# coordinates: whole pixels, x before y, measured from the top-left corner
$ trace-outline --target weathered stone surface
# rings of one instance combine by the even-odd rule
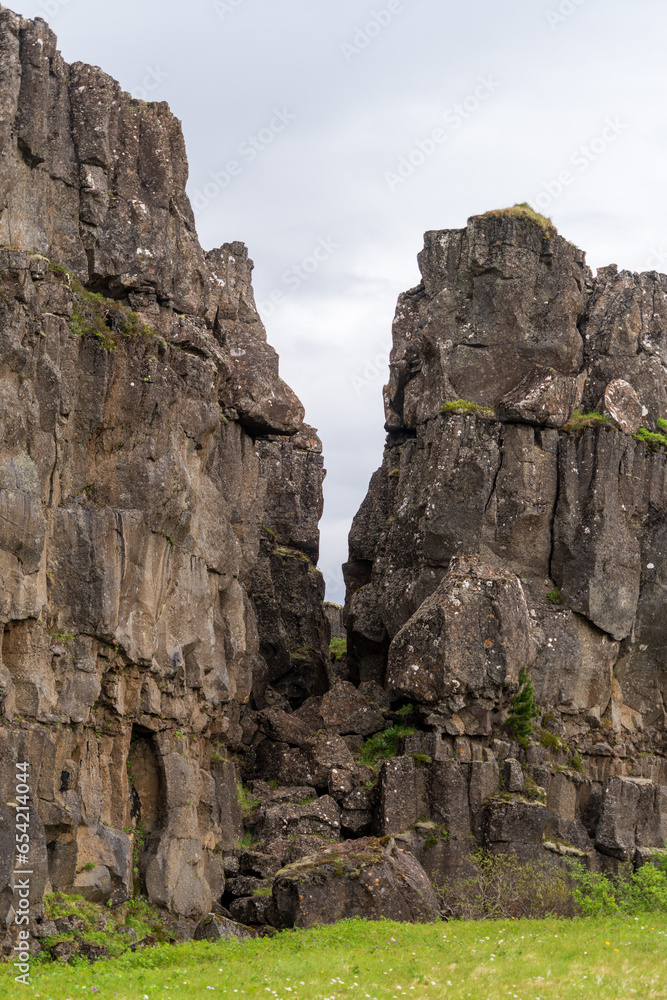
[[[238,770],[224,748],[239,749],[252,726],[247,709],[265,709],[267,682],[282,684],[295,705],[326,683],[328,627],[321,605],[325,588],[317,566],[323,471],[320,443],[293,391],[282,381],[252,296],[252,264],[241,242],[203,254],[186,194],[187,164],[180,124],[164,104],[135,101],[98,68],[64,63],[47,24],[22,18],[0,8],[0,119],[0,703],[0,783],[7,802],[15,760],[29,761],[36,805],[32,823],[34,913],[45,887],[121,902],[137,890],[177,915],[199,920],[224,890],[223,851],[233,849],[243,830],[237,799]],[[137,866],[132,863],[141,828],[145,832]],[[2,876],[0,910],[5,906],[9,883]]]
[[[274,910],[273,898],[269,895],[261,895],[234,900],[230,907],[230,911],[234,920],[243,925],[262,925],[271,922],[271,917]]]
[[[446,657],[434,643],[447,644],[453,614],[435,606],[447,590],[449,565],[455,556],[476,557],[501,577],[512,572],[521,580],[527,609],[502,653],[509,664],[514,656],[531,669],[541,706],[569,715],[603,716],[611,704],[612,670],[620,683],[622,698],[612,724],[626,732],[665,732],[664,614],[667,478],[664,450],[632,438],[640,425],[654,431],[667,413],[665,276],[602,268],[594,279],[581,252],[548,229],[521,215],[498,212],[470,219],[465,230],[427,233],[420,261],[423,282],[399,299],[394,326],[389,382],[385,395],[388,436],[382,467],[374,476],[350,533],[346,610],[350,677],[383,679],[391,692],[430,706],[440,698],[433,680]],[[472,719],[453,700],[429,722],[450,735],[479,735],[506,708],[508,685],[485,686],[471,670],[470,695],[485,691]],[[429,636],[426,671],[421,665],[419,632]],[[487,638],[478,621],[466,623],[465,634]],[[408,682],[410,666],[424,683]]]
[[[392,840],[384,847],[375,837],[349,842],[324,850],[282,870],[276,877],[273,894],[279,920],[284,927],[308,927],[321,923],[330,923],[345,917],[362,916],[367,919],[387,919],[428,923],[439,918],[439,910],[436,896],[426,874],[412,855],[399,849]]]
[[[484,837],[487,844],[495,848],[511,849],[517,853],[530,855],[536,847],[541,846],[544,832],[551,814],[546,806],[537,802],[529,802],[517,797],[510,802],[498,797],[488,804],[485,811]]]
[[[269,880],[243,875],[227,881],[225,887],[225,892],[234,897],[244,897],[253,895],[258,890],[263,890],[270,886]]]
[[[274,855],[269,855],[254,851],[249,852],[244,852],[239,859],[239,866],[241,874],[263,879],[268,879],[273,877],[280,867],[280,860]]]
[[[395,637],[389,651],[387,686],[395,695],[425,703],[445,702],[453,710],[463,708],[470,697],[495,697],[504,686],[515,686],[522,667],[532,659],[529,631],[529,617],[524,594],[519,580],[511,574],[498,572],[475,561],[456,558],[441,585]]]
[[[226,941],[234,939],[242,940],[252,937],[252,933],[245,927],[238,923],[210,912],[200,920],[194,933],[194,940],[217,941],[221,940]]]
[[[309,727],[296,716],[276,709],[266,709],[258,715],[259,729],[273,740],[285,743],[294,746],[302,746],[311,734]]]
[[[380,774],[380,794],[376,822],[378,835],[393,835],[407,830],[426,810],[424,802],[425,790],[420,787],[419,775],[413,757],[405,756],[385,762],[382,766]]]
[[[498,404],[498,415],[504,420],[559,428],[563,426],[581,403],[585,381],[585,375],[574,377],[561,376],[551,368],[549,371],[529,373],[517,387],[503,397]]]
[[[267,809],[262,820],[259,828],[263,837],[267,840],[296,835],[310,835],[337,839],[340,835],[340,808],[330,796],[326,795],[311,802],[298,805],[289,805],[273,806]]]
[[[630,384],[622,379],[615,379],[606,387],[604,399],[606,413],[617,427],[626,434],[633,434],[637,432],[642,424],[645,414],[645,409],[641,403],[638,395]]]
[[[661,846],[660,839],[667,837],[667,788],[656,785],[648,779],[617,777],[609,780],[604,788],[601,816],[597,829],[595,843],[598,850],[622,861],[633,860],[637,847]]]
[[[384,728],[384,717],[381,711],[368,700],[351,682],[341,681],[323,696],[320,711],[327,728],[334,732],[345,734],[355,733],[366,737]]]
[[[503,769],[502,771],[504,780],[503,786],[509,793],[521,792],[524,781],[524,775],[520,763],[516,760],[512,758],[507,758],[503,763]]]

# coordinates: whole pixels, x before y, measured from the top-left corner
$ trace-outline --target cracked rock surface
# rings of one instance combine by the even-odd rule
[[[37,915],[43,890],[77,891],[93,901],[122,900],[138,891],[180,918],[199,919],[221,898],[225,881],[223,855],[243,835],[232,750],[242,748],[250,706],[265,708],[268,681],[287,706],[326,689],[328,628],[322,607],[325,586],[317,568],[323,472],[320,442],[295,394],[283,381],[254,302],[249,255],[243,243],[230,242],[206,254],[200,247],[185,187],[188,169],[180,124],[165,105],[137,102],[98,67],[64,63],[49,26],[0,8],[0,691],[0,781],[3,803],[14,800],[15,761],[28,761],[34,806],[31,836],[33,906]],[[11,874],[3,869],[0,920],[11,917]]]

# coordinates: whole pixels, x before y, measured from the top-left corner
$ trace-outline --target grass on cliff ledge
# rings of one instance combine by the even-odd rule
[[[208,1000],[212,997],[320,1000],[354,997],[388,1000],[402,996],[455,1000],[590,1000],[667,999],[667,918],[655,915],[645,919],[625,918],[459,922],[420,925],[352,920],[304,931],[285,932],[274,938],[216,944],[192,942],[175,946],[164,945],[94,965],[59,966],[34,964],[31,986],[15,985],[9,966],[0,968],[0,998],[36,997],[40,1000],[75,1000],[84,996],[112,1000]]]
[[[554,239],[558,234],[557,230],[551,219],[533,210],[528,203],[518,203],[513,206],[508,208],[488,211],[480,216],[482,218],[513,218],[519,220],[532,222],[540,228],[545,238],[550,239]]]

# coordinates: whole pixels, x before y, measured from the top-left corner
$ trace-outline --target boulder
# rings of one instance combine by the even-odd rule
[[[389,651],[387,684],[395,695],[424,703],[443,702],[456,709],[481,693],[499,696],[504,686],[516,686],[521,668],[533,659],[530,635],[530,622],[526,600],[520,581],[513,574],[492,569],[476,560],[455,558],[445,579],[395,637]],[[487,730],[489,720],[484,720],[482,729]]]
[[[261,925],[274,923],[275,917],[275,908],[271,894],[266,894],[237,899],[232,902],[230,909],[233,919],[244,925]]]
[[[213,913],[209,913],[200,920],[194,932],[194,940],[217,941],[226,941],[234,939],[244,940],[253,936],[252,932],[246,927],[239,923]]]
[[[498,415],[504,420],[558,428],[566,424],[573,412],[581,404],[585,382],[585,375],[575,376],[564,376],[552,369],[541,372],[531,372],[514,388],[500,399],[497,408]]]
[[[622,379],[615,379],[606,386],[604,398],[605,413],[624,434],[635,434],[644,421],[647,411],[641,402],[638,395],[630,384]]]
[[[247,851],[242,853],[239,859],[239,868],[242,875],[249,876],[260,879],[269,879],[273,877],[281,866],[281,858],[273,854],[267,854],[255,851]]]
[[[380,710],[349,682],[340,680],[323,696],[320,711],[328,730],[341,734],[357,734],[363,736],[368,736],[384,728],[384,716]]]
[[[277,709],[266,709],[259,713],[257,719],[260,730],[272,740],[298,747],[302,746],[311,734],[308,726],[296,716]]]
[[[514,796],[508,800],[502,797],[494,798],[486,805],[482,829],[485,844],[496,851],[511,851],[524,860],[533,860],[540,855],[542,842],[551,814],[547,807],[540,802],[530,801]]]
[[[340,835],[340,807],[330,796],[326,795],[310,802],[306,802],[300,805],[288,804],[269,807],[260,823],[258,830],[265,840],[269,841],[276,838],[303,835],[319,836],[338,839]]]
[[[600,818],[595,837],[595,846],[602,853],[622,861],[633,860],[637,848],[662,847],[667,836],[667,787],[657,785],[649,779],[625,777],[612,777],[604,785]]]
[[[336,845],[305,858],[279,872],[274,883],[273,894],[280,924],[285,927],[305,928],[322,923],[332,923],[343,918],[359,917],[372,920],[385,919],[415,922],[429,922],[439,919],[439,907],[435,893],[423,869],[412,855],[399,849],[392,839],[382,842],[373,837]]]

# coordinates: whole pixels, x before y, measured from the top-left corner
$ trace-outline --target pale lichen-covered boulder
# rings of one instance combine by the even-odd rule
[[[513,574],[497,572],[475,560],[456,558],[443,582],[395,637],[389,650],[387,685],[396,696],[424,703],[446,703],[454,710],[465,708],[469,699],[492,698],[505,686],[515,687],[522,667],[532,659],[528,610],[521,583]]]

